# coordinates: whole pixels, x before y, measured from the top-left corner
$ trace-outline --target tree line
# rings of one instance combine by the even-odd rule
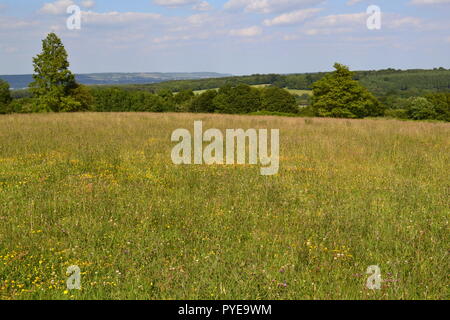
[[[56,34],[50,33],[42,43],[42,52],[33,58],[34,74],[30,90],[14,92],[14,100],[7,82],[0,80],[0,113],[65,112],[80,112],[84,111],[107,112],[187,112],[241,114],[273,114],[326,117],[357,118],[386,116],[405,119],[423,120],[430,119],[450,121],[450,94],[446,89],[450,88],[450,70],[438,69],[428,72],[421,70],[413,70],[402,72],[392,69],[378,71],[352,72],[346,66],[336,63],[335,72],[297,75],[257,75],[227,78],[177,81],[146,85],[133,85],[113,87],[94,86],[88,87],[77,83],[73,74],[69,69],[68,55],[61,41]],[[312,89],[313,96],[305,95],[300,96],[291,94],[284,88]],[[205,90],[199,94],[195,94],[193,90]],[[436,90],[425,90],[426,85]],[[420,91],[415,87],[418,83],[421,87]],[[252,87],[259,84],[266,86]]]

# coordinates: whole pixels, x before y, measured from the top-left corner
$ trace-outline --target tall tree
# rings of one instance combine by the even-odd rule
[[[34,81],[30,84],[31,90],[37,102],[38,111],[51,111],[55,112],[66,111],[81,111],[86,110],[89,97],[90,93],[84,88],[80,89],[80,85],[76,83],[75,77],[69,69],[68,55],[60,38],[54,33],[50,33],[42,42],[42,52],[33,58],[33,62],[35,74],[33,75]]]
[[[9,113],[9,105],[12,99],[11,100],[10,88],[8,82],[4,81],[5,80],[0,79],[0,114],[3,113]]]
[[[313,86],[313,103],[312,105],[318,116],[327,117],[354,118],[363,118],[369,116],[379,116],[383,114],[383,110],[375,97],[364,87],[357,81],[353,79],[354,74],[350,71],[348,67],[337,63],[333,66],[336,70],[332,73],[328,74],[322,79],[316,82]]]

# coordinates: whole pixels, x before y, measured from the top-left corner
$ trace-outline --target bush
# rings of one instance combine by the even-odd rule
[[[215,112],[221,113],[232,114],[245,114],[261,110],[261,93],[258,89],[251,87],[247,85],[241,84],[236,87],[226,86],[221,88],[216,96],[213,101],[215,109]]]
[[[214,113],[215,109],[214,100],[218,94],[219,93],[215,90],[207,90],[207,91],[200,94],[195,97],[194,98],[191,102],[190,106],[189,111],[197,113]]]
[[[87,111],[92,110],[94,103],[94,97],[92,96],[90,88],[84,85],[80,85],[76,84],[78,85],[70,92],[70,96],[74,101],[73,105],[69,108],[64,109],[63,111],[70,112],[83,111]]]
[[[30,98],[18,98],[20,99],[15,99],[10,103],[9,108],[11,113],[33,113],[38,112],[36,106],[34,99]]]
[[[450,122],[450,93],[432,93],[425,96],[425,97],[429,102],[433,104],[435,112],[436,112],[436,119],[439,120],[446,121]]]
[[[10,88],[8,82],[4,81],[0,79],[0,113],[10,113],[10,109],[9,105],[12,99],[11,98]]]
[[[93,110],[100,112],[130,112],[134,111],[141,112],[161,112],[173,110],[173,106],[168,100],[173,101],[173,97],[166,97],[165,99],[161,96],[142,91],[128,91],[117,88],[109,88],[103,89],[104,88],[92,90],[92,94],[94,98],[94,105]]]
[[[435,109],[434,105],[424,97],[416,97],[408,99],[408,108],[407,113],[409,119],[418,120],[424,120],[437,119],[438,114]]]
[[[407,119],[408,119],[408,114],[407,110],[403,109],[387,109],[385,112],[385,116],[390,118]]]
[[[261,102],[262,110],[274,112],[291,113],[297,113],[298,110],[295,97],[286,90],[281,88],[271,86],[266,88],[262,89]]]

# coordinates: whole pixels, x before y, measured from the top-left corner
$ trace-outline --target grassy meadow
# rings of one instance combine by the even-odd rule
[[[235,116],[222,115],[78,113],[72,114],[0,115],[0,299],[449,299],[449,255],[450,125],[445,123],[405,122],[393,120],[354,120]],[[228,128],[280,128],[280,173],[275,176],[260,176],[259,166],[174,166],[170,154],[174,144],[170,142],[171,132],[179,127],[193,130],[193,120],[203,120],[204,126],[224,130]],[[82,290],[66,290],[66,268],[77,264],[81,269]],[[383,282],[381,290],[368,290],[366,270],[370,265],[379,265]]]

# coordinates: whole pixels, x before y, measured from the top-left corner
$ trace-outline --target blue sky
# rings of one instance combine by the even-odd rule
[[[224,0],[46,0],[0,0],[0,74],[19,74],[32,72],[32,57],[39,53],[42,39],[49,32],[54,31],[61,37],[68,51],[72,70],[77,73],[106,72],[182,72],[211,71],[236,74],[312,72],[330,70],[336,61],[349,65],[352,69],[409,68],[419,68],[450,67],[450,0]],[[81,7],[81,30],[70,30],[66,27],[67,7],[74,4]],[[366,11],[369,5],[377,5],[381,10],[381,30],[369,30],[366,23],[369,16]]]

